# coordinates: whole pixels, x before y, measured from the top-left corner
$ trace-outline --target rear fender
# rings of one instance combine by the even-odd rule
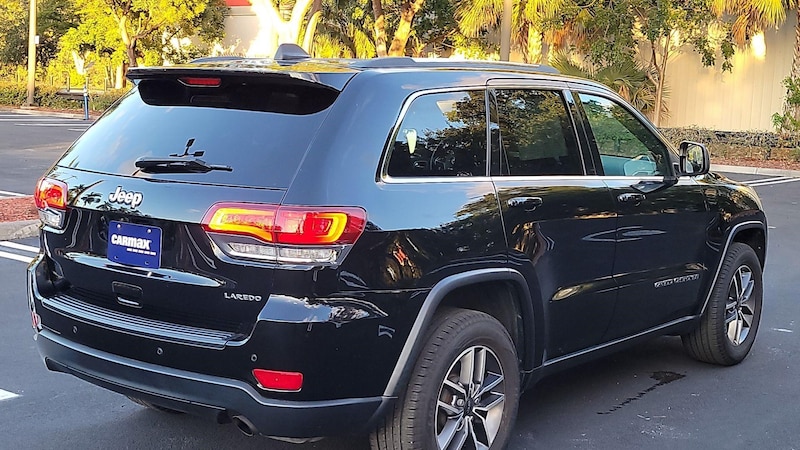
[[[534,362],[535,350],[535,330],[543,329],[535,324],[530,292],[527,284],[523,276],[516,270],[505,268],[481,269],[462,273],[446,277],[435,285],[427,295],[409,334],[384,392],[386,397],[398,397],[402,392],[402,387],[409,378],[424,344],[425,333],[442,301],[450,293],[459,288],[480,283],[499,281],[507,281],[512,282],[516,289],[520,300],[519,305],[523,321],[523,333],[524,337],[523,354],[519,356],[523,362],[522,372],[529,372]]]

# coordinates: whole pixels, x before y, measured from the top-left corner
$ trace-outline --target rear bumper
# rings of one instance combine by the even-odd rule
[[[67,373],[121,394],[139,398],[168,408],[200,415],[212,416],[220,423],[228,422],[235,417],[243,417],[253,424],[257,432],[266,436],[294,438],[313,438],[347,433],[362,434],[373,428],[379,417],[394,404],[395,399],[387,397],[362,398],[325,401],[304,402],[267,399],[260,396],[253,387],[243,382],[163,367],[110,354],[75,343],[45,329],[36,335],[37,347],[49,370]]]

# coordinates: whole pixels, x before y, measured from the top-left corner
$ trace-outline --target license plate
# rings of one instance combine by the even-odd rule
[[[160,268],[162,230],[157,227],[112,221],[109,225],[107,258],[111,261],[127,265],[149,268]]]

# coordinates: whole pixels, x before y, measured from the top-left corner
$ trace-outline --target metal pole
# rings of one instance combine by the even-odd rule
[[[84,116],[84,120],[89,120],[89,107],[88,84],[88,77],[87,75],[83,91],[83,102]]]
[[[34,102],[35,77],[36,63],[36,0],[30,0],[29,27],[28,58],[27,100],[27,106],[33,106]]]
[[[510,61],[510,48],[512,20],[512,16],[513,0],[503,0],[503,9],[501,19],[501,26],[500,59],[502,61]]]

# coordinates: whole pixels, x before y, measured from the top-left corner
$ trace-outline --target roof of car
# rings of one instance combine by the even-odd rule
[[[254,58],[223,56],[217,57],[206,57],[193,60],[190,65],[208,68],[250,70],[272,70],[304,72],[327,72],[360,71],[376,69],[449,69],[507,71],[517,72],[559,74],[558,70],[550,66],[509,62],[470,60],[461,60],[440,58],[383,57],[368,59],[325,59],[309,57],[285,60],[270,58]]]

